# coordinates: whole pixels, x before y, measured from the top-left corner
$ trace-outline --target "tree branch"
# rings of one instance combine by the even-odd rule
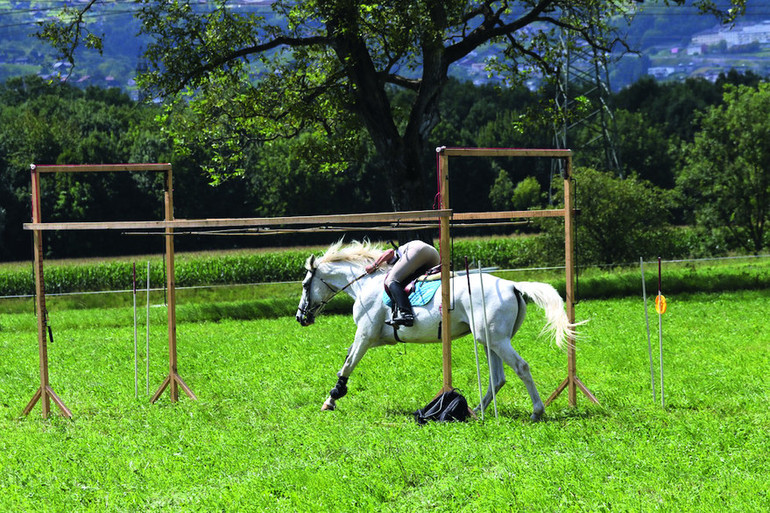
[[[245,58],[249,56],[263,53],[281,46],[298,47],[318,45],[329,45],[332,39],[324,36],[317,36],[305,38],[295,38],[282,36],[273,39],[265,43],[242,48],[207,61],[186,73],[182,74],[180,81],[174,88],[168,91],[173,94],[181,91],[195,79],[205,75],[230,63]]]

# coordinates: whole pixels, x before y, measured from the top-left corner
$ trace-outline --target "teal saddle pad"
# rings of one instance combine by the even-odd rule
[[[433,280],[431,281],[417,281],[413,290],[409,296],[410,304],[414,306],[422,306],[428,303],[433,297],[441,286],[441,280]],[[386,306],[392,307],[392,301],[385,291],[383,291],[383,301]]]

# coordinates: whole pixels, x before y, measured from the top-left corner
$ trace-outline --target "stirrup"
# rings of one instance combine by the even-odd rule
[[[413,313],[407,310],[397,309],[391,319],[389,324],[394,326],[401,325],[409,327],[413,326],[414,322],[414,317]]]

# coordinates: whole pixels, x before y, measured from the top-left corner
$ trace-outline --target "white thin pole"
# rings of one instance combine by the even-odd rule
[[[471,290],[470,275],[468,264],[468,260],[466,255],[465,259],[466,277],[467,279],[471,320],[473,343],[476,364],[477,376],[477,380],[479,392],[479,403],[481,411],[481,420],[484,421],[483,393],[482,389],[479,358],[476,335],[476,328]]]
[[[490,342],[486,309],[485,294],[483,284],[483,276],[480,262],[479,261],[478,266],[481,289],[483,316],[485,335],[489,373],[489,377],[490,387],[492,391],[493,401],[494,406],[495,418],[498,419],[498,412],[496,400],[496,392],[492,374],[493,370],[491,362],[491,357]]]
[[[146,281],[147,285],[146,290],[146,362],[146,387],[147,395],[150,395],[149,371],[150,361],[149,345],[150,333],[150,260],[147,263],[147,272]]]
[[[138,398],[138,361],[137,338],[137,305],[136,300],[137,300],[136,277],[136,264],[134,261],[133,266],[132,280],[133,298],[134,343],[134,368],[135,374],[134,378],[135,390],[135,398]]]
[[[640,256],[640,261],[642,284],[642,288],[644,304],[645,317],[647,333],[648,349],[650,367],[652,392],[653,402],[656,402],[655,381],[651,342],[651,336],[648,312],[648,304],[647,300],[643,258]]]

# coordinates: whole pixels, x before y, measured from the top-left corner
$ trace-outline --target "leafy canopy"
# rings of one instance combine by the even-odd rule
[[[246,172],[249,151],[256,145],[308,131],[314,137],[313,154],[325,162],[325,169],[344,169],[348,161],[359,159],[367,142],[371,142],[389,175],[393,207],[414,206],[416,196],[425,196],[428,178],[423,171],[429,135],[439,121],[438,101],[450,68],[489,44],[501,47],[500,57],[489,64],[490,71],[514,83],[538,68],[547,75],[556,71],[559,61],[558,32],[567,30],[575,35],[570,44],[592,46],[604,52],[623,42],[617,22],[635,11],[625,0],[561,0],[483,1],[393,0],[381,2],[355,2],[348,0],[274,1],[271,12],[263,15],[238,10],[225,0],[200,4],[187,1],[141,1],[137,14],[142,23],[142,32],[154,38],[145,53],[148,68],[139,81],[146,90],[165,100],[168,110],[162,121],[182,148],[200,144],[215,151],[212,172],[221,175]],[[86,26],[82,15],[99,1],[90,0],[60,23],[47,24],[40,34],[71,60],[75,47],[82,43],[98,48],[99,40]],[[720,10],[712,0],[694,0],[701,11],[715,13],[725,22],[743,12],[745,0],[733,0]],[[410,91],[411,103],[401,110],[390,104],[393,89]],[[683,5],[686,0],[669,0],[666,5]],[[406,205],[399,203],[399,196],[407,197]]]

